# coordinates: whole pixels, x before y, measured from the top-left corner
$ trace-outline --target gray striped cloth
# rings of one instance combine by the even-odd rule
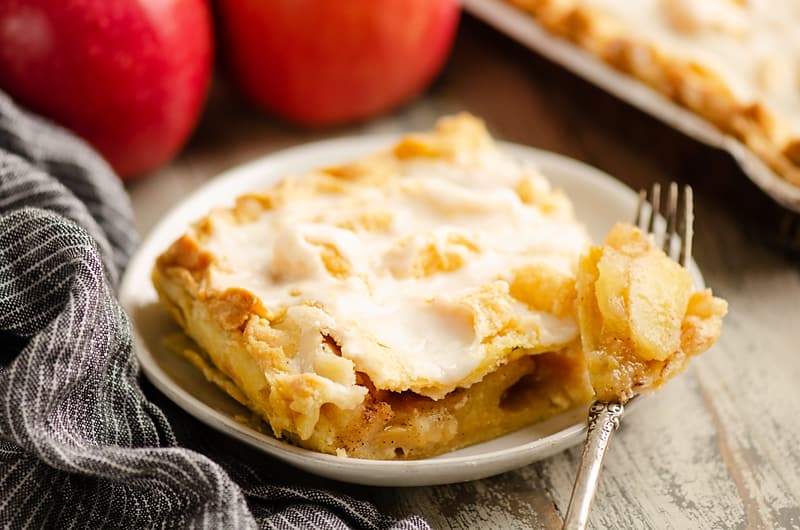
[[[279,482],[276,470],[282,465],[258,453],[249,454],[194,421],[151,389],[142,390],[127,318],[113,294],[125,265],[137,243],[128,196],[107,165],[86,145],[68,133],[19,109],[0,91],[0,528],[101,528],[336,528],[405,529],[428,528],[418,516],[397,520],[380,514],[372,504],[347,495]]]

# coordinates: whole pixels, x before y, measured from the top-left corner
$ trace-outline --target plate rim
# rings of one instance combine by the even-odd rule
[[[448,453],[420,460],[375,460],[331,455],[295,446],[243,424],[192,395],[161,368],[141,334],[132,310],[136,307],[135,284],[142,279],[135,273],[143,267],[142,260],[147,258],[147,250],[158,242],[159,236],[180,219],[190,217],[186,212],[201,198],[238,181],[253,184],[259,171],[266,172],[272,167],[284,165],[293,158],[316,152],[346,145],[366,153],[397,140],[404,133],[382,133],[348,136],[306,143],[272,152],[226,170],[209,180],[177,203],[152,226],[129,262],[119,286],[119,302],[129,315],[138,365],[155,387],[186,412],[206,425],[287,463],[317,475],[363,485],[421,486],[462,482],[495,475],[550,456],[580,443],[586,432],[586,422],[574,423],[552,434],[510,447],[492,450],[474,455],[455,455]],[[497,141],[498,146],[518,158],[531,161],[538,166],[549,180],[548,169],[559,172],[585,175],[603,187],[635,205],[636,193],[631,188],[602,170],[561,154],[511,142]],[[364,471],[375,472],[377,468],[390,474],[401,472],[406,476],[399,482],[390,482],[382,475],[362,477]],[[217,202],[221,205],[245,191],[234,186]],[[463,469],[462,478],[446,480],[443,466],[453,470]],[[489,466],[498,459],[505,463],[488,472],[469,473],[482,465]],[[705,285],[699,270],[693,262],[690,267],[699,288]],[[427,476],[436,467],[443,480]],[[266,185],[283,177],[264,177]],[[323,160],[309,165],[317,166],[329,163]],[[638,399],[631,410],[646,400]],[[327,468],[321,472],[317,465]]]

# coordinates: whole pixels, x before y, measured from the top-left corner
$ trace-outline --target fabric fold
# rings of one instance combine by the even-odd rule
[[[372,504],[342,494],[270,483],[270,476],[252,471],[231,476],[209,448],[208,456],[178,445],[171,421],[141,390],[129,320],[113,294],[137,241],[131,208],[125,190],[103,160],[81,141],[60,128],[20,110],[0,92],[0,383],[0,527],[253,528],[428,528],[418,516],[398,521],[380,514]],[[201,429],[194,420],[180,419],[184,429]],[[248,470],[246,461],[236,465]]]

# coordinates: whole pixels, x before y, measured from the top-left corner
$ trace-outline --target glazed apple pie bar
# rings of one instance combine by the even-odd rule
[[[689,273],[668,259],[639,231],[623,224],[615,228],[603,246],[591,247],[583,226],[576,221],[569,200],[530,165],[513,159],[496,146],[480,121],[466,114],[441,120],[434,132],[408,135],[392,147],[353,162],[287,178],[271,188],[240,196],[233,207],[216,209],[197,222],[159,257],[152,275],[161,300],[197,347],[180,349],[206,376],[260,416],[278,437],[320,452],[372,459],[423,458],[493,438],[600,397],[621,396],[656,386],[685,367],[686,360],[708,348],[718,336],[726,304],[706,291],[693,291]]]
[[[675,102],[700,115],[724,132],[738,138],[776,172],[795,185],[800,186],[800,32],[797,27],[800,16],[800,3],[795,0],[506,0],[531,14],[547,31],[571,41],[607,64],[647,84]]]

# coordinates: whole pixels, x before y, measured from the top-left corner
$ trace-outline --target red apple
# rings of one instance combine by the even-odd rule
[[[459,4],[454,0],[218,0],[222,42],[229,67],[238,85],[248,98],[265,109],[298,123],[310,126],[335,124],[365,118],[390,109],[419,93],[435,76],[448,54],[458,21]]]
[[[1,0],[0,5],[0,88],[20,103],[71,129],[98,149],[122,177],[133,176],[154,169],[174,156],[184,143],[195,125],[205,99],[212,68],[212,36],[210,12],[206,0]]]

